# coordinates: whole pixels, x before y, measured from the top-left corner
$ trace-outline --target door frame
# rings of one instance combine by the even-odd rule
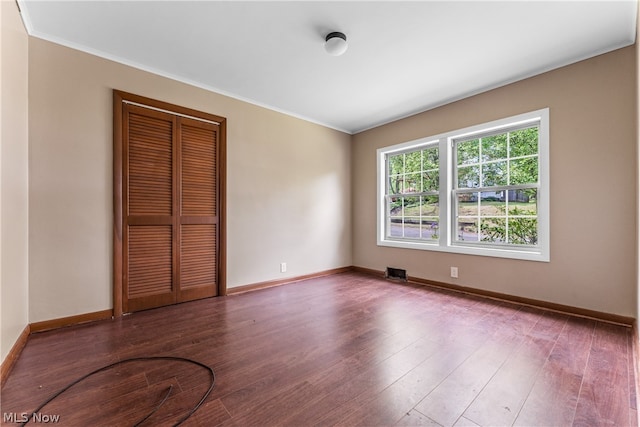
[[[218,196],[219,200],[218,221],[219,237],[217,283],[219,296],[227,295],[226,278],[226,118],[129,93],[114,89],[113,94],[113,313],[115,318],[123,315],[123,233],[124,222],[123,201],[123,145],[123,103],[129,103],[167,112],[176,115],[189,117],[219,123],[219,145]]]

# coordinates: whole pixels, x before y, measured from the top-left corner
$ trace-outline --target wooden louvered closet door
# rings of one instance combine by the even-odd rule
[[[124,313],[217,295],[217,282],[219,237],[218,222],[218,149],[219,125],[130,104],[123,104],[123,210],[124,216],[122,249],[123,263],[122,299]]]
[[[178,258],[179,284],[178,301],[186,301],[215,295],[216,272],[217,246],[217,200],[216,196],[217,180],[217,125],[181,118],[179,122],[180,147],[179,186],[179,254]]]

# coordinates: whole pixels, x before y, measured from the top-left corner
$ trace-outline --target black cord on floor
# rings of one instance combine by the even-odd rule
[[[32,412],[28,419],[20,425],[24,426],[30,422],[35,414],[39,413],[46,405],[50,403],[63,393],[75,385],[96,374],[112,368],[118,365],[131,362],[165,360],[184,362],[194,364],[203,368],[209,372],[211,379],[211,384],[198,403],[184,416],[173,426],[178,426],[184,422],[200,408],[213,389],[215,384],[215,374],[212,368],[200,362],[190,359],[180,357],[166,356],[157,356],[155,357],[141,357],[125,359],[108,365],[95,370],[75,380],[53,395]],[[154,414],[165,402],[171,392],[172,385],[167,394],[160,404],[149,414],[141,420],[137,422],[134,426],[138,426]]]
[[[167,393],[162,401],[147,415],[139,421],[135,423],[133,427],[138,427],[145,421],[158,411],[160,408],[166,401],[171,393],[173,386],[174,385],[170,385],[168,389]]]

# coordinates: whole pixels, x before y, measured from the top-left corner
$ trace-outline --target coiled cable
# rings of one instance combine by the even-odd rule
[[[28,419],[20,425],[25,426],[31,421],[35,414],[39,413],[42,409],[72,387],[90,377],[96,374],[107,370],[119,365],[132,362],[149,361],[163,360],[183,362],[193,364],[201,367],[209,372],[211,379],[211,383],[208,389],[203,395],[199,402],[184,416],[175,423],[174,427],[178,426],[184,422],[200,408],[213,389],[215,384],[215,374],[212,368],[200,362],[187,358],[168,356],[152,356],[150,357],[138,357],[125,359],[99,368],[75,380],[54,394],[43,403],[29,415]],[[133,425],[135,427],[139,426],[157,412],[166,401],[171,393],[173,386],[170,386],[166,395],[160,403],[154,410],[139,421]]]

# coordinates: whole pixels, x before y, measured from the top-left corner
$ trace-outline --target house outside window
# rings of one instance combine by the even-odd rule
[[[385,246],[511,258],[539,261],[549,261],[549,116],[548,108],[496,121],[379,149],[377,153],[378,159],[378,245]]]

